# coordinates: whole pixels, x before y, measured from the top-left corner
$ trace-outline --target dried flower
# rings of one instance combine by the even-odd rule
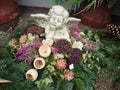
[[[74,77],[74,72],[66,69],[65,71],[64,69],[64,77],[66,81],[71,81]]]
[[[28,36],[26,35],[22,35],[19,40],[20,45],[21,44],[25,44],[27,42],[28,38]]]
[[[18,45],[18,43],[16,39],[12,39],[9,43],[9,46],[13,46]]]
[[[56,69],[61,70],[65,69],[67,66],[67,60],[63,58],[60,58],[56,60],[56,64],[55,65]]]
[[[57,51],[63,54],[69,53],[71,51],[72,47],[72,45],[68,40],[64,39],[60,39],[56,41],[54,46],[59,50]]]
[[[81,61],[82,57],[82,51],[81,50],[77,48],[73,48],[70,53],[69,56],[69,61],[72,65],[73,62],[73,64],[78,62]]]
[[[33,24],[31,25],[26,26],[22,33],[23,34],[28,34],[29,33],[36,34],[40,35],[39,34],[43,33],[44,30],[45,29],[37,25]]]

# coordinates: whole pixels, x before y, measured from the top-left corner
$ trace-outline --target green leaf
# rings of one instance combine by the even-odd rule
[[[117,1],[118,0],[109,0],[108,3],[108,8],[112,8]]]
[[[71,82],[65,82],[64,85],[63,84],[60,90],[73,90],[73,83]]]
[[[54,72],[55,70],[54,66],[52,65],[47,65],[47,68],[49,72]]]
[[[36,85],[37,83],[37,88],[41,89],[43,87],[44,83],[44,82],[41,78],[40,80],[35,82]]]
[[[52,86],[54,85],[48,84],[48,85],[44,84],[42,88],[39,90],[54,90],[56,89]]]
[[[74,80],[75,86],[77,90],[85,90],[84,87],[84,82],[79,78],[74,78]]]
[[[52,78],[45,78],[44,81],[45,84],[47,85],[53,82]]]

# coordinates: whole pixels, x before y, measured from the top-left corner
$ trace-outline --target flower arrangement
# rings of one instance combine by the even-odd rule
[[[78,23],[74,23],[69,29],[70,41],[66,39],[63,38],[55,40],[48,38],[46,40],[45,35],[45,28],[42,27],[37,24],[33,23],[31,24],[26,26],[22,29],[21,36],[17,39],[12,39],[9,43],[9,45],[14,52],[15,56],[15,63],[25,61],[28,68],[24,71],[24,75],[26,79],[33,81],[34,81],[38,88],[44,90],[43,88],[44,88],[47,86],[52,88],[52,89],[49,90],[54,90],[53,88],[57,88],[55,89],[58,90],[60,86],[61,82],[67,83],[69,84],[67,85],[71,87],[65,87],[70,89],[67,90],[72,90],[73,86],[74,86],[78,87],[79,89],[82,88],[78,85],[76,86],[77,82],[79,82],[80,76],[80,67],[84,66],[85,71],[87,72],[90,69],[95,69],[99,70],[101,68],[97,66],[96,61],[97,63],[99,62],[99,58],[96,58],[94,54],[92,52],[96,51],[99,44],[99,40],[96,38],[95,37],[93,42],[90,37],[91,37],[91,32],[90,32],[86,34],[79,28]],[[89,72],[90,73],[94,74],[95,73]],[[86,69],[85,68],[90,68],[87,70],[88,69]]]
[[[54,81],[53,82],[54,77],[63,79],[65,81],[69,81],[73,80],[75,75],[74,72],[74,66],[78,63],[83,62],[83,59],[86,57],[85,54],[88,50],[92,51],[96,50],[99,43],[91,40],[80,30],[77,24],[71,26],[69,33],[71,38],[71,42],[65,39],[61,39],[54,41],[51,39],[45,39],[43,35],[42,35],[44,32],[44,28],[34,24],[28,26],[26,26],[22,32],[22,34],[18,41],[16,39],[12,39],[9,43],[9,46],[16,51],[15,57],[15,61],[17,62],[21,62],[25,60],[26,60],[28,67],[32,67],[31,66],[33,67],[27,71],[25,75],[26,79],[29,79],[33,81],[38,80],[36,81],[43,80],[40,82],[48,84],[49,83],[53,83]],[[47,77],[42,76],[40,75],[45,75],[43,74],[47,75]],[[38,79],[39,76],[44,79]],[[38,72],[41,71],[43,72]]]

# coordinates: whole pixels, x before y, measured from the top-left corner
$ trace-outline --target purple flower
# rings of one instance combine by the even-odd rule
[[[16,55],[16,59],[15,57],[16,61],[21,61],[25,59],[26,59],[27,55],[25,54],[20,54],[22,55],[18,54],[20,55]]]
[[[69,34],[74,37],[77,41],[82,41],[83,40],[81,36],[80,37],[81,30],[78,25],[78,23],[75,23],[70,29],[70,30]]]
[[[30,50],[30,46],[29,45],[25,45],[21,47],[17,50],[16,57],[16,61],[21,61],[25,59],[26,59],[26,58],[29,54]]]
[[[27,58],[28,60],[28,66],[31,66],[32,63],[35,57],[34,58],[34,54],[30,53],[29,54]]]
[[[51,47],[52,54],[53,53],[59,52],[58,51],[58,49],[54,47]]]
[[[36,40],[35,40],[31,43],[30,44],[31,47],[34,48],[39,48],[42,44],[42,40],[40,39]]]
[[[96,42],[89,40],[87,42],[86,40],[84,47],[83,48],[85,49],[96,50],[96,49],[99,44],[99,42]]]
[[[30,50],[30,46],[29,45],[25,45],[19,48],[18,49],[16,54],[20,54],[25,53]]]
[[[25,45],[21,47],[17,50],[16,57],[16,61],[21,61],[27,59],[28,61],[28,65],[29,67],[34,59],[34,55],[32,51],[32,49],[30,45]]]
[[[28,59],[28,64],[29,66],[34,58],[34,53],[33,53],[35,49],[40,47],[41,45],[42,44],[40,39],[38,40],[36,40],[31,43],[27,45],[21,46],[23,47],[18,48],[16,55],[16,61],[21,61],[27,59]]]

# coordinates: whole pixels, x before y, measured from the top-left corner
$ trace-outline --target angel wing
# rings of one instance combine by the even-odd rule
[[[67,24],[67,28],[69,28],[76,22],[80,22],[82,20],[77,18],[71,17],[69,17],[68,20]]]
[[[40,26],[45,27],[48,23],[49,16],[44,14],[31,14],[31,17],[38,22]]]

